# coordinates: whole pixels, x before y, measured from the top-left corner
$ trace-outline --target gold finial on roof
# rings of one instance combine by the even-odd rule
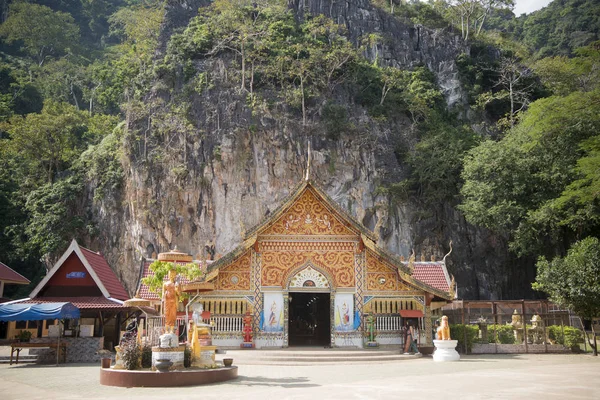
[[[420,260],[422,262],[426,261],[425,260],[425,256],[424,253],[421,253]]]
[[[415,253],[414,249],[412,249],[412,253],[410,257],[409,258],[408,263],[408,267],[412,274],[413,270],[414,271]]]
[[[310,176],[310,168],[311,150],[311,143],[309,138],[308,143],[307,162],[307,167],[306,171],[305,180],[308,181]]]
[[[451,280],[451,282],[449,290],[450,297],[453,299],[456,298],[456,284],[454,275],[452,275]]]
[[[435,255],[432,254],[431,257],[431,262],[435,262]]]

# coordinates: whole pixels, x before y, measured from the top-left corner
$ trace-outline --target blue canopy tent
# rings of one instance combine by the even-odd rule
[[[64,319],[78,319],[80,316],[80,311],[72,303],[64,302],[50,303],[21,303],[0,305],[0,321],[12,321],[35,320]]]
[[[71,303],[67,302],[50,302],[48,303],[21,303],[0,305],[0,321],[42,320],[57,319],[61,321],[65,319],[76,319],[80,318],[80,310]],[[57,357],[57,366],[58,364],[60,341],[60,333],[58,339],[58,344],[56,353]]]

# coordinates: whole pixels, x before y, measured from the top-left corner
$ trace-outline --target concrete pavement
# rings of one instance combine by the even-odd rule
[[[56,366],[21,365],[16,366],[0,365],[0,400],[23,399],[125,399],[129,400],[144,399],[228,399],[301,399],[313,400],[328,399],[419,399],[451,398],[464,399],[600,399],[600,358],[587,355],[488,355],[466,356],[456,363],[435,363],[431,357],[381,363],[293,366],[239,364],[238,380],[205,386],[173,388],[120,388],[103,386],[98,383],[99,365],[71,364]]]

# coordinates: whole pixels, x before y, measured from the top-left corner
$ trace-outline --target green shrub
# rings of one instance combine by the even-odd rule
[[[573,350],[579,350],[578,344],[583,342],[583,337],[582,332],[578,329],[573,327],[567,326],[552,325],[547,327],[548,337],[551,340],[555,342]]]
[[[151,368],[152,366],[152,350],[151,346],[147,345],[144,345],[141,350],[141,364],[142,368]]]
[[[514,331],[512,326],[508,325],[501,325],[495,324],[488,327],[488,343],[509,344],[515,344]]]
[[[32,332],[27,330],[23,330],[18,333],[20,334],[15,335],[15,338],[22,342],[29,342],[32,336]]]
[[[473,342],[478,336],[479,329],[477,325],[451,324],[450,327],[450,335],[452,339],[458,340],[458,349],[462,352],[471,351]],[[465,344],[465,333],[466,335],[466,347]]]
[[[142,355],[142,351],[135,338],[132,338],[127,340],[123,340],[120,345],[121,352],[121,356],[124,365],[127,370],[135,370],[140,368],[140,360]]]

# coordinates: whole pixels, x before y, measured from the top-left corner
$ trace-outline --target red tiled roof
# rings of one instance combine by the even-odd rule
[[[0,281],[3,281],[7,283],[16,284],[29,284],[31,280],[29,280],[6,265],[0,262]]]
[[[417,279],[434,288],[444,292],[448,292],[450,288],[444,264],[442,261],[437,262],[433,261],[434,262],[414,262],[414,269],[412,275],[413,278]],[[402,264],[408,265],[407,261]]]
[[[148,286],[140,281],[139,291],[136,295],[137,297],[148,300],[160,300],[157,294],[151,291]],[[153,273],[149,267],[155,260],[148,260],[144,262],[143,268],[142,279],[153,275]],[[191,282],[183,276],[179,276],[180,282],[182,284],[187,284]],[[168,280],[168,276],[164,276],[164,281]],[[207,264],[210,265],[211,261],[207,260]],[[193,262],[197,264],[202,262],[195,261]],[[188,264],[185,262],[181,262],[180,264]]]
[[[84,256],[106,289],[109,293],[111,297],[121,300],[125,300],[129,298],[128,294],[113,270],[112,270],[103,256],[83,247],[79,246]]]
[[[61,302],[69,302],[79,309],[102,309],[127,308],[121,304],[110,300],[102,296],[96,297],[53,297],[33,298],[20,303],[38,303]]]

